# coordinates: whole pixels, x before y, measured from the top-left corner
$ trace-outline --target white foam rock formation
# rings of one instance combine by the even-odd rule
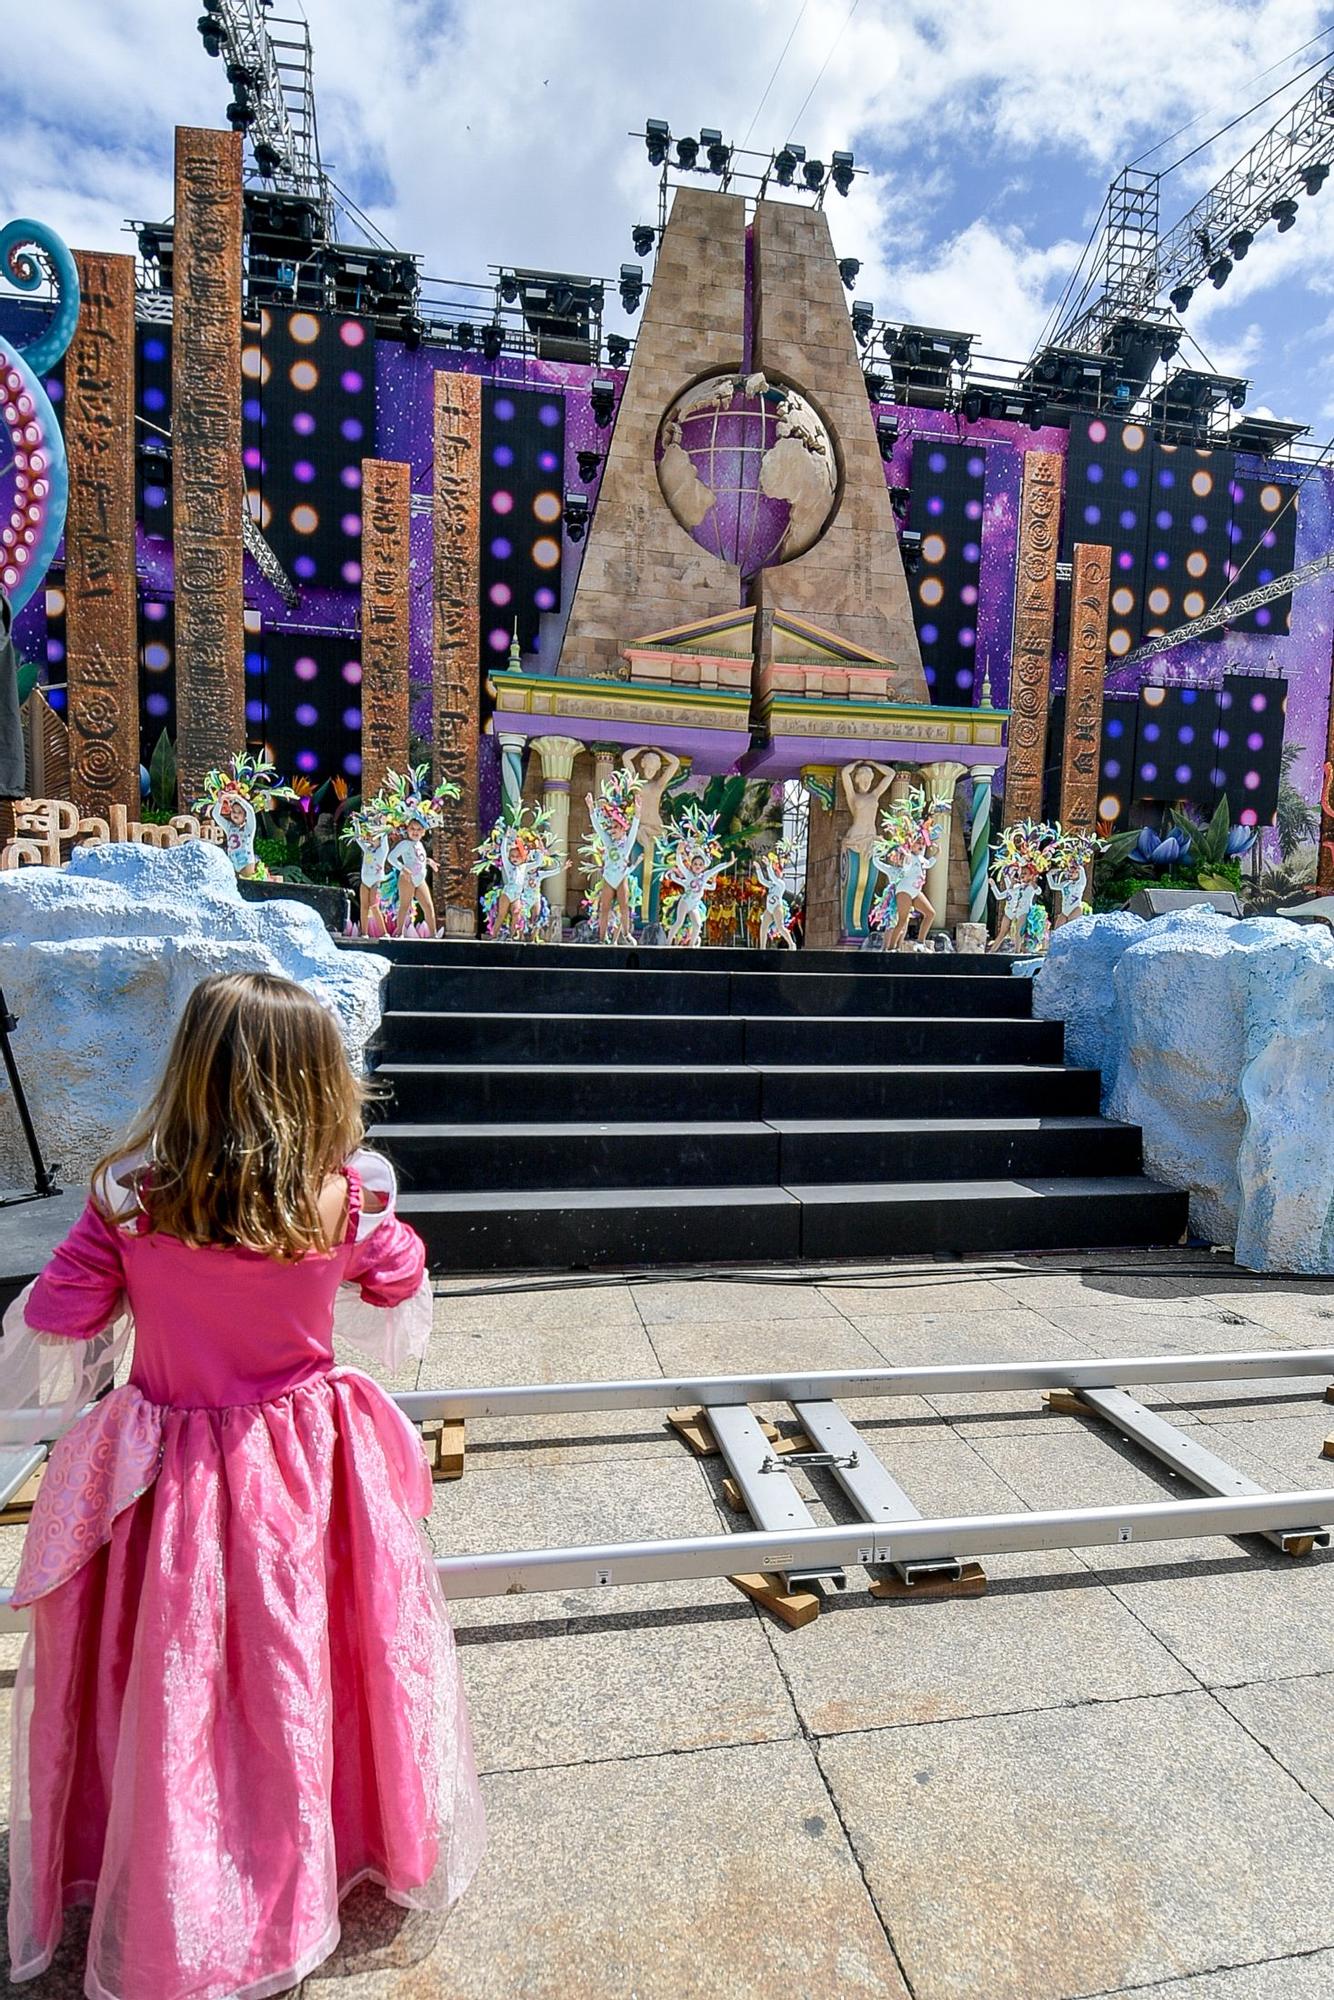
[[[1143,1127],[1146,1171],[1190,1193],[1192,1228],[1213,1243],[1231,1246],[1240,1265],[1259,1270],[1334,1275],[1334,939],[1324,927],[1274,919],[1231,920],[1202,908],[1144,921],[1121,914],[1080,919],[1058,932],[1034,988],[1034,1013],[1067,1023],[1067,1059],[1102,1069],[1105,1114]]]
[[[65,869],[26,867],[0,874],[0,986],[19,1024],[12,1041],[43,1153],[60,1164],[65,1184],[75,1184],[141,1111],[160,1076],[175,1025],[192,988],[211,972],[265,971],[294,979],[314,993],[337,1017],[350,1058],[359,1070],[381,1014],[380,990],[389,962],[372,954],[339,950],[313,909],[294,901],[245,902],[225,854],[209,843],[192,842],[162,851],[126,842],[76,850]],[[11,1091],[0,1071],[0,1185],[30,1185],[29,1164]]]

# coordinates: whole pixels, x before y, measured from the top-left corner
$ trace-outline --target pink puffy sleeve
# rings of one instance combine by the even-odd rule
[[[0,1446],[29,1446],[54,1441],[113,1380],[116,1365],[133,1329],[126,1303],[119,1231],[90,1202],[41,1275],[22,1292],[4,1315],[0,1351]]]
[[[424,1355],[431,1331],[432,1297],[422,1240],[395,1212],[397,1189],[392,1167],[380,1155],[362,1150],[348,1164],[350,1198],[349,1245],[335,1313],[334,1334],[394,1369]]]

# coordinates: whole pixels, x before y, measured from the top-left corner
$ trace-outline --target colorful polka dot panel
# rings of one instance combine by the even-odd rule
[[[909,527],[921,535],[919,568],[908,579],[925,676],[933,701],[949,705],[971,706],[976,672],[977,627],[986,463],[985,451],[974,444],[952,445],[921,437],[913,442]]]
[[[1214,762],[1212,776],[1216,794],[1226,792],[1234,822],[1252,826],[1272,824],[1277,807],[1289,682],[1284,678],[1227,674],[1217,697],[1217,715],[1213,738]]]
[[[172,423],[171,336],[169,327],[150,325],[138,328],[136,347],[136,481],[139,518],[146,534],[156,540],[170,541],[172,533],[172,473],[170,455],[170,436]]]
[[[1129,808],[1136,798],[1136,757],[1139,703],[1134,695],[1121,696],[1105,695],[1103,703],[1099,795],[1096,817],[1113,830],[1120,830],[1129,822]]]
[[[541,616],[561,607],[562,531],[565,408],[563,395],[496,384],[483,387],[481,531],[481,623],[483,668],[503,667],[516,627],[522,652],[536,651]]]
[[[1062,558],[1071,561],[1076,543],[1100,543],[1111,549],[1108,651],[1114,660],[1130,651],[1142,635],[1142,596],[1151,487],[1153,449],[1145,426],[1099,417],[1080,417],[1071,423]]]
[[[1174,804],[1187,803],[1211,813],[1220,789],[1214,773],[1215,759],[1213,740],[1217,723],[1218,695],[1215,689],[1151,684],[1141,689],[1138,725],[1135,798]]]
[[[1260,477],[1238,476],[1232,483],[1228,596],[1234,599],[1251,593],[1278,576],[1286,575],[1295,567],[1298,500],[1295,486]],[[1288,635],[1293,601],[1289,593],[1236,618],[1232,630],[1266,633],[1274,638]]]
[[[1143,598],[1143,636],[1157,636],[1204,614],[1225,596],[1228,580],[1227,567],[1232,506],[1234,453],[1156,444],[1152,464],[1152,489]],[[1222,640],[1222,627],[1208,637]]]
[[[148,769],[156,746],[164,731],[174,744],[177,735],[175,693],[175,607],[171,599],[144,592],[139,601],[140,761]]]
[[[299,586],[354,590],[361,582],[361,460],[376,453],[374,330],[359,318],[276,308],[262,311],[258,324],[247,326],[243,343],[243,449],[248,505],[277,556]]]
[[[267,753],[284,777],[294,782],[304,780],[317,789],[326,779],[343,778],[352,793],[359,790],[361,766],[361,667],[357,634],[301,633],[280,628],[247,631],[246,672],[247,739],[250,749]]]

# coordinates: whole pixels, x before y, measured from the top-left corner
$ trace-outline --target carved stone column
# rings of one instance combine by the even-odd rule
[[[433,627],[432,730],[435,780],[448,778],[461,787],[460,799],[445,804],[438,851],[440,869],[438,894],[446,935],[475,935],[478,893],[473,869],[478,831],[478,759],[480,676],[479,549],[481,418],[480,382],[477,377],[440,370],[434,376],[433,553],[432,593]]]
[[[972,769],[972,795],[969,834],[970,874],[970,922],[986,926],[988,919],[988,884],[994,768],[975,765]]]
[[[362,797],[369,800],[382,788],[387,770],[406,771],[409,757],[409,577],[410,467],[405,463],[367,459],[362,462],[363,573],[361,595],[361,691]]]
[[[176,128],[172,353],[174,539],[179,791],[186,807],[201,793],[206,773],[246,747],[245,709],[241,420],[241,134]]]
[[[1322,774],[1320,802],[1321,810],[1320,843],[1316,882],[1323,894],[1334,893],[1334,658],[1331,660],[1330,705],[1327,726],[1326,756]]]
[[[69,503],[65,534],[68,697],[67,711],[74,795],[83,813],[106,818],[114,804],[137,808],[139,796],[138,618],[134,528],[135,384],[134,259],[129,256],[77,251],[82,308],[65,363],[65,433],[69,478]]]
[[[1005,825],[1041,817],[1049,687],[1055,608],[1055,572],[1061,500],[1061,456],[1054,452],[1032,451],[1025,454],[1022,480],[1004,811]]]
[[[1073,556],[1071,610],[1060,804],[1060,819],[1065,830],[1093,834],[1097,818],[1103,688],[1106,667],[1111,550],[1105,545],[1076,544]]]
[[[561,871],[546,880],[545,890],[553,915],[553,933],[558,938],[555,923],[564,920],[568,889],[569,851],[570,783],[575,758],[585,746],[576,739],[559,736],[539,736],[534,742],[542,763],[543,779],[543,804],[549,813],[555,850],[562,862]]]
[[[939,855],[928,871],[924,892],[934,908],[936,923],[943,928],[947,911],[954,794],[957,783],[966,773],[967,767],[956,762],[942,761],[921,767],[920,777],[925,790],[928,808],[935,799],[945,799],[949,802],[940,808],[938,829]]]
[[[498,732],[497,737],[501,751],[502,808],[508,817],[517,814],[522,801],[523,781],[523,754],[527,739],[522,733]]]

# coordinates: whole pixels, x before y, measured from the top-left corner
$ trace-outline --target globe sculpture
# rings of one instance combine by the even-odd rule
[[[837,473],[832,443],[825,425],[805,398],[788,386],[770,384],[763,375],[713,377],[695,385],[675,401],[661,423],[657,445],[657,472],[664,499],[677,520],[701,547],[747,575],[803,554],[819,537],[834,510]]]

